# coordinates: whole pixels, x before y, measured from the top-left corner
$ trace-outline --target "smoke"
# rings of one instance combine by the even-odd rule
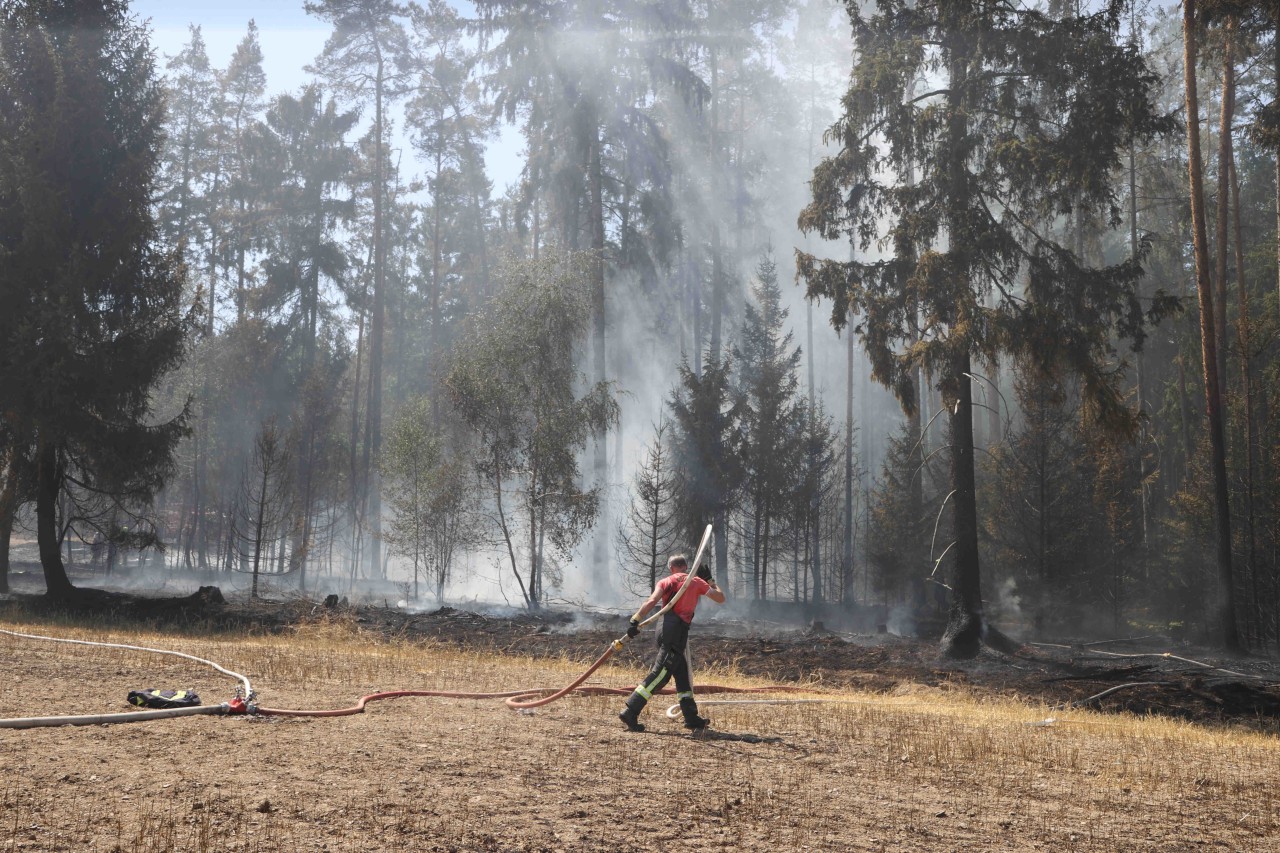
[[[886,625],[888,633],[901,637],[915,637],[918,632],[913,609],[905,605],[898,605],[891,608],[887,614]]]

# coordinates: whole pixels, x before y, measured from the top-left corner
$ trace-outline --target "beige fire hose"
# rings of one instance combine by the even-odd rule
[[[516,710],[524,710],[542,706],[561,698],[573,691],[589,677],[617,651],[621,650],[629,637],[625,635],[613,641],[602,655],[570,685],[549,695],[539,697],[538,693],[528,693],[506,699],[506,706]],[[712,525],[707,524],[693,562],[688,568],[684,582],[666,605],[638,625],[642,628],[646,627],[668,612],[683,595],[693,579],[712,534]],[[637,610],[631,621],[637,621],[641,613]]]

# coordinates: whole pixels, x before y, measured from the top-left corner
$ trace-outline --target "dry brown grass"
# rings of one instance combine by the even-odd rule
[[[495,701],[400,699],[374,704],[363,715],[331,719],[194,717],[115,726],[2,731],[0,753],[9,772],[0,786],[0,851],[173,849],[198,851],[811,849],[818,850],[1280,850],[1280,743],[1270,736],[1159,719],[1062,712],[1011,701],[980,701],[962,690],[906,685],[890,695],[842,693],[830,704],[706,705],[715,721],[713,736],[693,739],[660,714],[668,702],[655,702],[645,716],[651,733],[630,736],[616,720],[617,698],[569,698],[530,715],[516,715]],[[399,689],[493,690],[567,683],[584,662],[495,656],[431,643],[379,640],[338,619],[307,626],[286,637],[198,638],[57,626],[0,624],[10,630],[172,649],[210,659],[251,677],[265,706],[341,708],[368,691]],[[137,652],[0,637],[6,677],[0,683],[0,717],[124,711],[123,695],[134,687],[195,687],[209,703],[229,698],[236,682],[194,662]],[[641,673],[631,667],[605,667],[597,683],[630,685]],[[699,681],[750,685],[733,671],[699,673]]]

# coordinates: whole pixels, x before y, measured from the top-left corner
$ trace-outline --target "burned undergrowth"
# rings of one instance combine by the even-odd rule
[[[985,649],[973,660],[957,661],[942,658],[934,641],[885,634],[861,635],[830,632],[820,628],[720,619],[700,624],[690,645],[694,669],[709,668],[785,683],[889,693],[911,686],[964,689],[978,696],[1012,697],[1054,708],[1088,708],[1105,712],[1158,715],[1206,724],[1241,726],[1264,732],[1280,732],[1280,674],[1273,660],[1257,657],[1227,659],[1158,637],[1099,643],[1040,643],[1023,645],[1010,655]],[[159,597],[84,589],[68,600],[52,600],[42,595],[13,595],[0,604],[0,617],[34,619],[49,623],[95,624],[182,632],[264,636],[284,634],[317,622],[337,622],[376,641],[417,641],[447,644],[474,651],[589,662],[625,631],[624,615],[558,610],[486,612],[445,606],[422,612],[368,604],[353,605],[333,596],[323,603],[299,596],[264,601],[224,595],[217,587],[204,587],[187,597]],[[648,662],[651,640],[643,635],[625,646],[619,657],[643,668]]]

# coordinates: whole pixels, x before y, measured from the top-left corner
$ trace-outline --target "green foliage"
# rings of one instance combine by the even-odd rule
[[[788,313],[782,306],[774,260],[767,253],[757,265],[754,303],[747,306],[740,340],[734,349],[737,371],[735,394],[740,398],[741,429],[739,450],[743,467],[743,500],[748,519],[749,565],[753,597],[765,598],[770,565],[772,537],[782,532],[773,527],[789,516],[805,459],[804,431],[806,415],[797,396],[800,349],[792,346],[792,334],[784,329]]]
[[[173,449],[185,432],[185,411],[160,416],[152,407],[152,391],[184,355],[187,327],[181,303],[183,272],[176,255],[160,251],[151,203],[162,144],[163,98],[144,31],[129,20],[124,2],[67,5],[27,2],[7,4],[0,13],[0,88],[7,94],[0,105],[0,301],[6,306],[0,324],[0,406],[16,440],[38,448],[40,538],[49,591],[56,595],[70,592],[57,549],[60,533],[53,526],[54,504],[68,483],[138,506],[150,500],[171,473]]]
[[[994,579],[1011,578],[1038,634],[1048,627],[1061,631],[1079,623],[1079,613],[1067,608],[1090,597],[1081,586],[1087,584],[1086,555],[1092,555],[1091,543],[1099,543],[1102,531],[1095,525],[1087,454],[1072,393],[1060,383],[1043,381],[1025,368],[1015,375],[1016,397],[1022,417],[1005,442],[991,448],[985,467],[987,474],[982,525],[995,568]]]
[[[442,601],[444,589],[452,573],[454,558],[459,551],[477,542],[478,525],[476,491],[472,465],[463,448],[455,447],[461,440],[431,427],[432,415],[429,401],[422,398],[402,410],[393,422],[382,451],[381,468],[392,518],[385,537],[393,552],[411,559],[413,567],[413,597],[419,598],[419,577],[424,574],[432,583],[437,601]]]
[[[277,314],[284,310],[296,311],[297,318],[285,318],[285,324],[299,336],[294,347],[301,352],[301,372],[310,369],[321,319],[333,320],[322,301],[322,281],[339,281],[347,271],[348,259],[337,232],[355,216],[353,199],[337,191],[353,179],[356,167],[354,154],[345,144],[345,138],[357,122],[355,112],[339,112],[332,99],[325,103],[319,86],[307,86],[298,97],[283,94],[272,101],[264,123],[256,123],[249,133],[249,148],[254,178],[269,190],[266,202],[274,212],[260,239],[267,253],[261,265],[266,276],[252,303],[256,314]]]
[[[899,433],[891,437],[881,472],[872,489],[867,549],[873,583],[885,602],[891,605],[908,603],[917,616],[933,601],[943,579],[936,566],[946,545],[936,541],[935,530],[945,477],[937,464],[920,459],[920,437],[907,423]]]
[[[732,392],[732,361],[716,362],[708,359],[700,376],[683,361],[679,368],[680,381],[667,402],[677,426],[673,441],[675,464],[678,473],[677,489],[685,540],[696,541],[707,523],[726,514],[735,507],[744,474],[739,448],[742,405]]]
[[[498,275],[503,288],[487,309],[474,317],[462,341],[447,383],[453,405],[478,442],[477,468],[493,493],[500,531],[506,545],[512,570],[528,606],[537,607],[544,592],[544,540],[566,558],[596,517],[601,499],[597,489],[582,489],[578,457],[589,435],[615,424],[619,411],[608,382],[587,386],[575,359],[587,333],[591,313],[589,257],[567,253],[534,261],[509,259]],[[505,492],[516,492],[515,507],[508,509]],[[515,543],[517,523],[525,536],[523,547]]]
[[[1139,258],[1095,268],[1066,248],[1054,231],[1055,218],[1074,212],[1111,225],[1119,224],[1120,196],[1111,178],[1126,145],[1167,128],[1151,104],[1155,79],[1135,47],[1118,44],[1123,4],[1111,2],[1093,14],[1052,17],[1036,9],[991,2],[908,2],[889,0],[866,12],[849,5],[858,52],[842,115],[827,134],[842,147],[814,170],[811,201],[798,219],[801,229],[831,239],[846,237],[860,250],[887,249],[884,260],[825,260],[797,251],[798,278],[807,283],[809,296],[832,300],[832,324],[840,329],[853,318],[878,381],[892,390],[909,413],[915,408],[917,369],[936,374],[950,416],[953,462],[952,620],[943,644],[948,654],[975,655],[982,629],[969,365],[1008,353],[1048,378],[1066,370],[1080,379],[1085,415],[1115,430],[1132,431],[1137,421],[1123,403],[1115,335],[1141,346],[1144,322],[1172,309],[1164,297],[1144,307],[1138,298]]]

